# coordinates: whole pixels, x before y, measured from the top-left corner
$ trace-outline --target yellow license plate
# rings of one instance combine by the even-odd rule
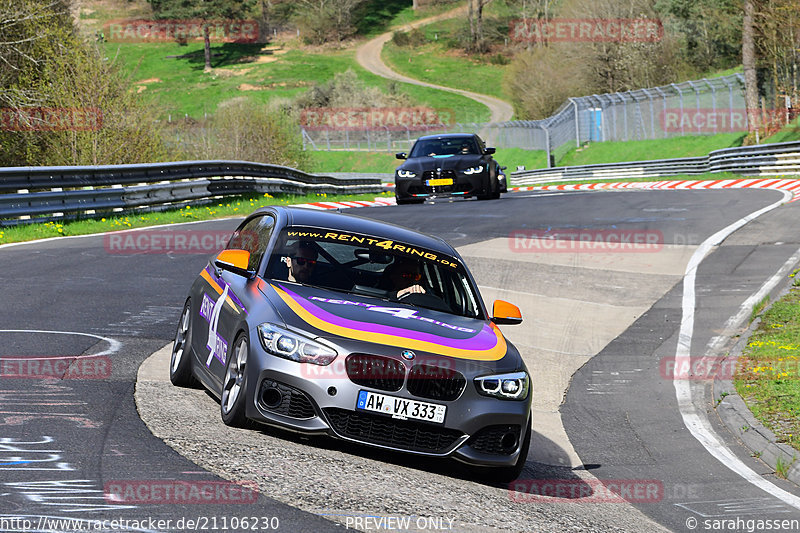
[[[427,186],[436,186],[453,185],[453,178],[439,178],[437,179],[431,179],[426,181]]]

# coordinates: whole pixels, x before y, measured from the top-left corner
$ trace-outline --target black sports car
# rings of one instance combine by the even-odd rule
[[[395,191],[397,204],[420,203],[429,197],[442,196],[458,196],[469,197],[474,196],[480,199],[495,199],[500,197],[501,192],[505,192],[498,178],[499,166],[493,158],[495,148],[486,148],[484,142],[478,135],[461,133],[423,136],[416,141],[409,154],[399,152],[395,157],[407,160],[397,168],[395,174]]]
[[[269,207],[254,212],[237,228],[226,249],[213,258],[192,285],[181,316],[171,356],[170,379],[175,385],[190,385],[196,380],[221,400],[221,418],[227,425],[244,425],[253,421],[307,434],[320,434],[381,448],[429,456],[453,458],[478,467],[489,478],[507,480],[517,477],[525,462],[531,437],[531,380],[518,350],[505,339],[497,325],[521,323],[520,310],[508,302],[496,301],[490,314],[459,254],[445,241],[400,227],[355,216],[299,208]]]

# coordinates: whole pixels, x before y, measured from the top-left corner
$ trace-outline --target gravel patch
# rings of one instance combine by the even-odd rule
[[[150,364],[150,376],[143,380],[141,369],[135,396],[140,416],[151,431],[179,453],[203,468],[231,481],[251,481],[257,484],[261,493],[274,499],[364,531],[374,530],[377,519],[392,517],[395,522],[381,522],[385,525],[407,524],[406,531],[431,531],[437,526],[446,530],[472,533],[497,531],[522,532],[581,531],[594,532],[665,531],[628,503],[542,502],[514,502],[508,489],[481,483],[471,471],[457,463],[377,450],[324,437],[305,437],[271,428],[239,429],[226,427],[220,419],[218,402],[203,390],[176,388],[165,380],[153,379],[152,364],[157,359],[169,359],[168,348],[153,355],[143,366]],[[594,479],[587,471],[547,466],[529,462],[521,479]],[[354,517],[371,517],[369,523],[354,522]]]

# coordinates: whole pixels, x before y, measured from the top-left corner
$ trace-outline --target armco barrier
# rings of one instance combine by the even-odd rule
[[[335,194],[380,193],[383,189],[380,177],[364,176],[327,176],[308,174],[289,167],[241,161],[186,161],[165,163],[95,166],[33,167],[0,167],[0,225],[12,225],[33,220],[40,221],[69,218],[109,211],[114,212],[161,209],[205,202],[225,196],[252,193],[280,193],[303,194],[311,192]]]
[[[800,175],[800,141],[731,148],[713,151],[707,156],[658,160],[562,167],[513,172],[510,177],[510,185],[515,186],[533,185],[540,183],[562,181],[587,181],[600,179],[653,178],[681,175],[693,175],[707,173],[729,172],[747,176]]]

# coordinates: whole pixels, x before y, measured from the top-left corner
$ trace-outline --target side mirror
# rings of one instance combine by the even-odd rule
[[[247,269],[250,257],[250,252],[245,250],[231,249],[227,249],[220,252],[214,260],[214,264],[221,269],[226,270],[245,277],[250,278],[254,275],[253,271]]]
[[[501,170],[503,171],[507,169],[507,166],[501,166],[500,169]]]
[[[403,160],[407,159],[407,154],[404,152],[400,152],[402,153],[396,153],[395,155],[396,159],[400,159]]]
[[[521,312],[518,307],[508,302],[501,300],[496,300],[493,305],[492,320],[495,324],[502,325],[516,325],[522,323],[522,317]]]
[[[484,154],[486,155],[490,155],[495,154],[496,150],[494,147],[489,147],[484,150]]]

